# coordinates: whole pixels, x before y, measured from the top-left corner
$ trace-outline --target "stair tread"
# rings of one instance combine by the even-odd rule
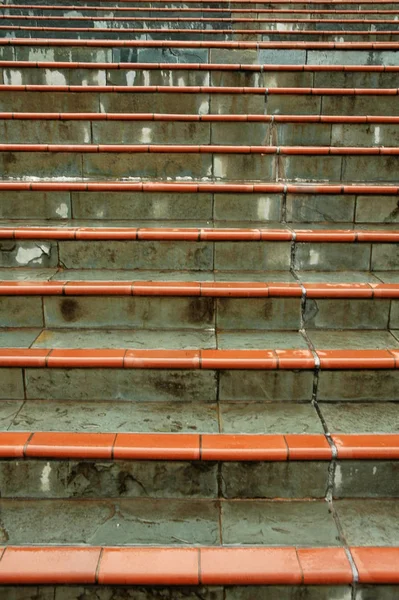
[[[399,284],[399,271],[378,271],[374,272],[360,271],[294,271],[295,275],[287,271],[203,271],[147,270],[89,269],[55,269],[28,268],[18,267],[16,268],[0,268],[0,281],[79,281],[83,282],[100,281],[110,282],[129,281],[178,282],[182,281],[201,282],[205,281],[226,282],[277,282],[294,283],[298,280],[302,283],[329,283],[334,284],[367,283],[374,284],[385,283]]]
[[[305,350],[309,348],[305,338],[298,331],[290,330],[279,331],[233,330],[216,330],[212,328],[153,329],[83,328],[78,329],[68,328],[53,329],[29,328],[1,329],[0,347],[7,348],[58,349],[121,349],[126,348],[142,350],[165,349],[165,356],[168,350],[187,350],[208,349],[229,350],[259,350],[270,349]],[[348,350],[383,350],[387,348],[399,348],[399,330],[338,330],[314,330],[308,329],[307,334],[317,349]]]
[[[220,401],[219,408],[204,397],[202,402],[178,401],[133,401],[113,399],[109,401],[91,399],[87,393],[85,399],[73,400],[5,400],[0,404],[1,431],[17,432],[22,431],[42,431],[90,433],[102,432],[109,433],[187,433],[213,433],[258,435],[277,434],[324,434],[323,427],[315,408],[309,403],[301,403],[292,401],[278,402],[258,402]],[[328,429],[332,434],[397,434],[397,425],[399,417],[399,405],[394,402],[335,402],[319,402],[319,408]]]
[[[5,527],[9,535],[8,544],[58,544],[123,545],[135,544],[146,545],[220,546],[222,536],[224,545],[261,546],[320,546],[341,547],[342,543],[332,515],[325,500],[304,501],[252,500],[226,500],[218,501],[203,499],[138,498],[49,500],[43,499],[2,499],[0,503]],[[335,510],[338,514],[348,545],[396,546],[399,506],[395,500],[367,499],[345,500],[335,500]]]

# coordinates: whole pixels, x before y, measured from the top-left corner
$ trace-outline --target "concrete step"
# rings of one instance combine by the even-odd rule
[[[187,63],[281,64],[314,65],[325,64],[340,65],[344,64],[367,65],[371,63],[377,65],[394,66],[399,64],[399,42],[319,42],[315,41],[257,42],[189,41],[157,40],[117,40],[41,39],[11,39],[0,38],[0,60],[58,61],[75,62],[112,62]]]
[[[87,498],[197,498],[216,499],[295,498],[310,497],[314,499],[331,498],[370,498],[399,497],[399,487],[396,475],[397,461],[399,457],[399,436],[394,434],[331,434],[270,434],[266,435],[121,433],[110,432],[89,433],[37,431],[33,432],[1,431],[0,436],[0,474],[2,498],[44,498],[48,499]],[[43,489],[43,468],[48,470],[48,489]]]
[[[108,20],[139,20],[164,18],[183,19],[188,18],[194,21],[198,19],[244,19],[248,18],[261,21],[265,19],[280,22],[293,19],[305,19],[311,22],[322,20],[374,21],[385,20],[394,20],[397,13],[397,3],[395,9],[386,9],[381,3],[377,9],[370,6],[361,8],[352,4],[350,8],[342,8],[342,4],[334,2],[333,8],[320,8],[316,3],[312,2],[312,11],[309,7],[303,8],[295,8],[295,4],[287,8],[273,7],[273,2],[269,8],[264,8],[260,2],[255,5],[248,3],[246,7],[236,7],[236,3],[224,3],[224,8],[202,2],[197,8],[192,7],[190,3],[166,5],[151,3],[150,7],[140,6],[137,2],[134,7],[126,3],[111,4],[106,2],[101,4],[86,2],[84,6],[73,4],[37,4],[4,2],[0,8],[0,14],[6,18],[18,16],[33,18],[38,16],[50,19],[52,17],[78,19],[82,17],[103,21]]]
[[[0,144],[0,161],[3,181],[18,179],[22,180],[67,178],[71,181],[76,180],[105,179],[146,180],[164,177],[166,169],[169,177],[177,180],[230,181],[243,182],[249,179],[261,182],[321,182],[330,181],[348,183],[363,181],[389,183],[395,183],[399,151],[397,147],[262,146],[222,145],[165,145],[145,144],[138,145],[96,144],[75,145],[61,144]]]
[[[252,330],[292,330],[304,328],[308,330],[341,329],[362,330],[399,329],[399,284],[362,284],[284,283],[234,282],[190,282],[167,281],[153,282],[101,281],[71,281],[0,281],[0,327],[99,328],[171,329],[194,330],[212,329],[220,332],[237,329]]]
[[[16,60],[1,60],[0,65],[0,83],[8,85],[126,85],[146,86],[150,85],[240,87],[263,87],[268,89],[278,87],[348,88],[365,88],[369,89],[396,88],[399,66],[367,65],[310,65],[232,64],[211,63],[207,65],[199,63],[121,63],[67,62]]]
[[[206,401],[212,403],[219,401],[258,402],[305,401],[375,402],[396,400],[399,374],[398,365],[399,340],[390,331],[313,331],[308,334],[311,344],[298,332],[257,332],[242,331],[218,332],[217,341],[212,331],[176,330],[137,331],[130,329],[97,330],[93,329],[81,331],[74,329],[43,330],[39,328],[3,330],[0,358],[2,377],[1,397],[5,400],[21,400],[32,399],[176,401]]]
[[[305,595],[323,600],[334,597],[345,600],[365,598],[364,593],[378,593],[377,583],[396,583],[395,564],[398,553],[398,548],[355,547],[335,548],[298,548],[291,546],[277,549],[272,547],[251,547],[247,549],[202,547],[194,548],[149,547],[141,546],[136,548],[100,547],[34,547],[28,548],[14,546],[5,550],[1,559],[0,574],[4,583],[14,584],[17,576],[25,582],[38,584],[67,582],[62,593],[67,600],[76,599],[76,593],[93,594],[124,593],[126,598],[133,598],[137,591],[145,599],[155,598],[158,593],[167,593],[171,588],[149,586],[171,584],[175,586],[173,596],[194,599],[199,593],[205,598],[236,600],[252,597],[246,593],[268,593],[270,584],[274,584],[275,598],[289,598],[289,594]],[[57,593],[57,587],[51,585],[46,588],[36,587],[40,598],[49,598],[45,591]],[[394,598],[395,585],[385,585],[386,598]],[[28,600],[33,599],[34,589],[22,588]],[[202,584],[195,591],[186,585]],[[127,584],[141,587],[125,588]],[[11,598],[6,587],[6,598]],[[8,591],[13,594],[15,586]],[[341,504],[341,513],[346,511]],[[353,582],[353,590],[348,586]],[[245,584],[253,584],[245,589]]]
[[[258,271],[280,270],[329,271],[353,270],[390,271],[397,270],[398,232],[321,230],[292,232],[288,229],[282,230],[200,230],[184,230],[160,228],[144,230],[108,230],[100,228],[76,230],[56,229],[51,235],[44,229],[33,229],[22,231],[16,238],[13,229],[4,229],[1,245],[1,267],[60,267],[68,269],[124,269],[192,271],[254,271],[254,265],[258,266]]]
[[[60,181],[23,183],[0,181],[0,215],[4,226],[13,226],[13,222],[6,225],[5,220],[20,221],[19,225],[47,225],[59,226],[69,222],[72,227],[78,220],[85,226],[102,226],[152,227],[162,216],[163,226],[182,227],[194,225],[228,227],[280,226],[279,222],[296,224],[307,223],[306,227],[313,229],[328,223],[328,227],[359,228],[374,223],[376,229],[386,227],[399,221],[398,200],[398,188],[394,185],[381,186],[360,184],[356,186],[275,184],[252,184],[247,180],[245,184],[195,183],[186,184],[175,182],[158,183],[154,182],[135,184],[125,182],[111,183],[104,182],[82,183]]]
[[[56,85],[13,85],[0,85],[0,110],[8,113],[11,99],[16,112],[41,113],[45,112],[68,113],[147,113],[150,105],[155,113],[178,114],[233,114],[339,116],[343,115],[366,116],[399,116],[399,105],[397,101],[398,88],[385,88],[381,89],[369,88],[282,88],[207,86],[138,86],[124,85],[120,86]]]
[[[398,42],[399,33],[393,24],[390,29],[376,30],[374,26],[364,26],[358,30],[342,28],[336,25],[330,30],[299,27],[294,30],[282,30],[272,28],[260,30],[256,27],[252,29],[246,28],[240,28],[208,29],[204,27],[191,28],[170,26],[168,29],[161,24],[144,29],[141,25],[137,27],[96,27],[78,26],[72,27],[44,25],[40,22],[36,25],[34,21],[32,24],[20,25],[0,25],[0,36],[21,39],[57,39],[62,35],[64,39],[91,40],[95,39],[118,40],[187,40],[254,41],[300,41],[308,39],[312,41],[355,42]]]
[[[53,15],[41,9],[16,14],[15,10],[2,9],[0,13],[0,22],[3,31],[6,26],[12,31],[14,27],[35,28],[59,28],[64,25],[67,32],[72,28],[94,29],[93,33],[103,30],[110,31],[117,30],[122,33],[127,30],[138,30],[147,35],[149,30],[163,28],[167,37],[170,30],[189,30],[194,34],[196,30],[203,31],[210,35],[225,30],[236,33],[242,30],[250,32],[255,31],[264,36],[267,32],[293,33],[322,32],[331,33],[337,30],[349,35],[358,32],[372,33],[377,32],[394,33],[397,22],[393,15],[378,18],[374,18],[370,15],[363,14],[354,18],[329,15],[329,18],[303,17],[294,18],[284,14],[277,18],[259,14],[242,15],[238,16],[233,13],[223,16],[217,13],[211,16],[181,15],[180,11],[164,16],[146,14],[142,16],[138,13],[130,16],[123,13],[111,16],[108,11],[99,16],[76,14],[76,12],[68,15]]]
[[[303,146],[393,147],[399,143],[399,117],[348,116],[276,115],[194,115],[98,113],[57,113],[0,113],[0,133],[3,143],[48,144],[146,144],[168,144],[172,139],[175,144],[241,145],[245,144]]]

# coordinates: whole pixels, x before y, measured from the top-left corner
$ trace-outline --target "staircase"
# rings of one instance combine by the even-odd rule
[[[398,600],[399,590],[399,1],[345,1],[161,0],[1,0],[0,17],[0,600]]]

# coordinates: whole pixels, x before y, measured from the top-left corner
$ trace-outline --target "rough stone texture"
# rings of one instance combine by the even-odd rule
[[[384,223],[395,223],[399,222],[399,199],[395,196],[358,196],[356,202],[356,212],[355,221],[358,223],[367,223],[371,222]]]
[[[399,542],[399,504],[397,500],[365,500],[358,499],[354,500],[338,500],[334,503],[348,545],[359,546],[398,546]]]
[[[234,370],[229,371],[221,371],[220,376],[220,400],[261,401],[290,401],[311,400],[313,387],[313,373],[309,371],[251,371],[248,378],[248,371]]]
[[[217,242],[215,245],[215,269],[222,270],[235,270],[240,269],[247,270],[255,267],[259,270],[285,270],[290,268],[290,262],[291,246],[289,242],[241,242],[238,244],[235,242]]]
[[[224,593],[222,587],[167,587],[144,587],[136,586],[126,587],[112,586],[64,586],[30,587],[26,586],[20,587],[10,587],[0,587],[1,598],[5,600],[158,600],[164,598],[168,600],[218,600],[224,600]]]
[[[399,465],[398,461],[386,461],[382,460],[374,461],[366,460],[352,461],[342,460],[336,466],[334,476],[334,488],[333,495],[337,498],[351,497],[362,498],[371,498],[386,497],[395,498],[399,497]]]
[[[340,401],[377,401],[391,400],[393,401],[398,399],[399,371],[358,370],[356,371],[320,371],[318,385],[317,395],[319,400]]]
[[[182,401],[202,400],[209,402],[216,401],[216,374],[211,371],[205,371],[195,370],[190,372],[166,370],[79,369],[26,369],[26,391],[28,399],[67,400],[97,400]],[[20,394],[12,397],[24,397],[22,388]]]
[[[136,269],[165,269],[182,270],[186,269],[201,270],[208,270],[212,269],[213,249],[213,244],[208,242],[160,241],[99,241],[83,242],[76,241],[72,242],[59,242],[60,259],[66,268],[87,268]]]
[[[267,221],[280,221],[281,215],[282,195],[276,194],[265,195],[255,194],[214,194],[214,219],[221,220],[242,221],[244,217],[247,222],[256,221],[260,222]]]
[[[222,492],[225,498],[300,498],[306,497],[319,498],[325,498],[328,482],[328,462],[306,462],[295,461],[291,462],[250,462],[224,463],[221,470],[222,482]]]
[[[38,430],[53,431],[100,432],[117,432],[194,433],[198,432],[215,433],[219,431],[217,408],[216,404],[212,404],[204,398],[199,401],[158,401],[117,401],[111,397],[109,401],[76,400],[78,401],[27,400],[21,409],[21,402],[13,401],[1,401],[0,406],[0,424],[4,430],[9,426],[10,430],[29,430],[33,427]]]
[[[286,330],[300,329],[300,318],[301,298],[274,298],[260,299],[248,298],[242,299],[234,298],[222,298],[217,300],[217,325],[222,329],[288,329]]]
[[[0,493],[2,498],[109,498],[152,497],[157,498],[213,498],[218,496],[217,473],[217,464],[208,462],[144,461],[87,461],[55,460],[49,461],[30,459],[26,461],[0,461]]]
[[[188,298],[136,297],[44,297],[44,314],[46,327],[75,327],[144,328],[161,328],[165,329],[182,328],[208,328],[214,326],[215,317],[214,302],[212,298]],[[0,298],[0,323],[2,314],[2,304]],[[34,300],[40,301],[40,297]]]
[[[0,400],[13,400],[24,399],[25,395],[23,379],[23,370],[16,368],[1,368],[0,371],[1,380],[0,389]]]
[[[249,500],[222,502],[222,536],[224,544],[256,545],[261,544],[272,546],[288,545],[331,546],[340,545],[339,536],[332,516],[329,512],[328,505],[325,501],[307,501],[289,502]]]
[[[181,219],[182,215],[187,219],[199,220],[212,218],[212,198],[210,194],[198,194],[166,193],[158,194],[154,193],[108,192],[77,192],[71,194],[74,218],[81,219]],[[273,214],[271,220],[275,219]]]
[[[285,586],[234,586],[226,588],[226,595],[225,600],[263,600],[351,600],[351,591],[349,586],[333,587],[335,586]],[[388,596],[385,600],[392,600]],[[366,600],[375,600],[371,598]],[[69,600],[69,598],[64,599]]]
[[[399,429],[399,404],[395,402],[373,402],[349,403],[345,402],[327,403],[318,403],[320,408],[328,429],[332,433],[396,433]]]
[[[47,192],[25,191],[1,191],[0,218],[5,219],[65,219],[71,217],[70,196],[68,192]]]
[[[220,425],[222,433],[248,433],[252,434],[279,433],[323,433],[323,427],[315,409],[310,403],[302,404],[291,402],[278,403],[279,402],[220,402]]]
[[[114,500],[37,500],[1,499],[2,528],[0,532],[1,543],[11,544],[68,544],[115,545],[134,544],[187,545],[214,545],[219,543],[218,505],[214,502],[197,500],[168,500],[131,498]]]
[[[386,329],[388,326],[391,300],[377,300],[329,299],[315,299],[307,298],[304,313],[304,323],[306,328],[331,329]]]
[[[286,215],[287,221],[300,222],[352,222],[354,216],[355,196],[310,195],[302,194],[287,194],[287,201]]]
[[[58,265],[58,251],[57,246],[54,242],[46,241],[45,242],[4,240],[0,242],[0,267],[42,267],[46,268],[50,267],[54,267]]]
[[[43,326],[42,298],[38,297],[27,297],[21,296],[17,297],[9,296],[0,296],[0,327],[39,327]]]
[[[356,588],[355,600],[396,600],[399,594],[399,586],[389,585],[380,586],[364,585],[357,585]]]
[[[399,244],[373,244],[372,250],[371,263],[371,271],[379,270],[383,271],[390,270],[394,270],[398,268],[399,260]]]
[[[346,243],[333,244],[335,243],[300,243],[296,244],[294,263],[294,268],[301,270],[321,270],[325,271],[360,270],[369,270],[370,260],[371,245],[366,243],[357,245]]]

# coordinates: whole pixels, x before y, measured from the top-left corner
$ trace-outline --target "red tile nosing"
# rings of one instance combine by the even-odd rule
[[[249,49],[285,49],[302,50],[306,49],[323,50],[364,50],[368,51],[375,50],[397,50],[399,46],[396,42],[300,42],[269,42],[263,41],[259,42],[241,41],[205,41],[147,40],[112,40],[108,39],[96,40],[53,38],[55,39],[35,38],[0,38],[0,45],[7,46],[39,46],[54,47],[58,46],[77,47],[115,48],[119,47],[162,48],[202,48]],[[367,0],[373,4],[384,4],[382,2]]]
[[[399,242],[399,232],[395,230],[339,230],[317,229],[313,230],[287,229],[214,228],[205,229],[197,228],[146,228],[100,227],[85,228],[71,227],[4,227],[0,228],[0,239],[42,239],[65,240],[176,240],[196,242],[201,241],[261,241],[265,242],[286,241],[324,243],[351,243],[356,242],[363,243],[394,243]],[[322,288],[323,284],[310,284],[310,290],[317,285]],[[326,290],[331,289],[333,284],[324,284]]]
[[[399,547],[350,547],[350,551],[358,572],[359,579],[359,583],[364,584],[399,584]]]
[[[268,349],[244,350],[240,349],[232,350],[149,350],[82,348],[51,349],[25,348],[1,348],[0,353],[0,367],[39,367],[62,368],[120,368],[149,369],[243,369],[268,370],[287,369],[312,370],[316,367],[314,355],[308,350],[298,349],[278,350]],[[399,351],[395,349],[383,350],[346,350],[315,349],[320,363],[320,369],[339,369],[343,370],[362,369],[366,370],[399,368]]]
[[[332,284],[322,283],[303,283],[302,286],[298,283],[270,282],[226,282],[142,281],[24,281],[13,281],[0,281],[0,296],[25,296],[34,295],[111,296],[115,295],[124,296],[194,296],[243,298],[288,297],[301,297],[304,289],[305,296],[309,298],[329,299],[390,298],[394,299],[399,298],[399,284],[337,283]]]
[[[317,9],[317,14],[352,14],[357,16],[367,14],[373,14],[377,15],[386,14],[397,14],[396,10],[372,10],[368,9],[364,10],[330,9]],[[6,4],[8,9],[12,9],[21,8],[25,10],[31,9],[52,10],[82,10],[82,5],[76,5],[66,6],[61,4],[53,5]],[[198,8],[188,8],[184,6],[177,8],[151,6],[151,13],[164,12],[172,12],[186,13],[198,12]],[[269,9],[257,8],[256,6],[253,8],[229,8],[229,12],[234,13],[256,13],[264,14],[275,13],[276,9],[267,8]],[[296,9],[278,8],[278,14],[309,14],[309,9]],[[84,5],[84,11],[105,11],[109,12],[109,9],[102,6]],[[212,8],[205,8],[201,7],[201,12],[205,13],[210,12],[214,13],[223,12],[227,9],[214,7]],[[132,8],[127,7],[116,6],[111,7],[113,12],[124,12],[128,11],[132,12]],[[134,6],[134,12],[139,12],[143,11],[148,12],[148,8],[144,7]],[[245,1],[239,4],[247,4],[251,5],[253,3]],[[349,3],[347,2],[335,3],[336,5]],[[274,1],[269,4],[276,4]],[[191,17],[190,20],[197,20]]]
[[[86,433],[64,432],[7,432],[0,432],[0,457],[5,458],[29,458],[34,457],[46,459],[124,459],[128,460],[189,461],[193,460],[212,461],[310,461],[320,460],[327,461],[333,459],[331,447],[326,436],[322,434],[235,434],[127,433]],[[397,460],[399,456],[399,436],[395,434],[333,434],[332,439],[338,450],[338,460]]]
[[[88,191],[149,192],[206,193],[276,193],[313,194],[347,194],[352,195],[361,194],[394,195],[399,194],[399,187],[394,185],[335,185],[301,184],[297,185],[291,184],[256,184],[194,183],[162,182],[134,183],[120,182],[116,183],[106,182],[93,182],[89,183],[79,182],[26,182],[0,181],[0,190],[14,191],[18,190],[43,191]]]
[[[332,123],[368,124],[372,123],[387,124],[399,124],[399,116],[348,116],[340,115],[336,116],[320,115],[269,115],[247,114],[213,114],[201,115],[191,114],[137,113],[76,113],[6,112],[0,112],[0,120],[21,120],[34,121],[38,120],[65,121],[73,120],[86,121],[147,121],[186,122],[237,122],[242,123],[250,122],[281,123],[285,124],[308,123],[316,124],[327,123]]]
[[[330,88],[278,87],[274,88],[243,86],[181,86],[149,85],[136,86],[126,85],[59,85],[37,84],[0,84],[0,92],[15,91],[37,92],[56,93],[54,92],[93,93],[178,93],[209,94],[244,94],[263,95],[267,94],[278,95],[318,95],[359,96],[363,95],[372,96],[393,96],[398,95],[398,88]],[[0,37],[0,47],[2,41]]]
[[[332,439],[337,449],[337,455],[338,459],[363,459],[371,456],[375,459],[395,460],[399,459],[399,434],[332,434]]]
[[[63,32],[68,32],[111,33],[143,33],[143,27],[125,27],[121,29],[113,27],[76,27],[56,26],[16,25],[0,25],[0,31],[10,31],[14,32],[18,31]],[[259,36],[262,40],[263,35],[276,36],[280,37],[284,36],[288,38],[298,35],[298,30],[256,29],[223,28],[217,29],[208,29],[204,27],[189,28],[190,33],[199,34],[204,34],[211,36],[220,34],[235,35],[246,35],[250,34]],[[361,35],[365,37],[392,36],[390,37],[399,35],[399,31],[394,29],[380,30],[374,30],[366,29],[358,30],[330,29],[326,30],[301,28],[300,32],[303,37],[316,36],[323,39],[338,35],[351,36],[357,36]],[[160,27],[146,27],[146,33],[181,34],[187,35],[188,28]],[[310,21],[317,25],[319,20]],[[172,23],[176,20],[169,19],[168,22]],[[257,22],[257,20],[247,20],[250,22]],[[157,22],[162,21],[158,18]],[[34,16],[32,20],[36,20]]]
[[[244,585],[324,585],[348,585],[353,582],[352,570],[343,548],[298,548],[290,546],[284,547],[164,547],[144,546],[126,547],[32,546],[9,546],[0,552],[0,584],[5,585],[84,584],[117,585]],[[397,567],[399,556],[399,547],[351,547],[350,551],[358,571],[360,583],[373,584],[399,584],[399,573]]]

